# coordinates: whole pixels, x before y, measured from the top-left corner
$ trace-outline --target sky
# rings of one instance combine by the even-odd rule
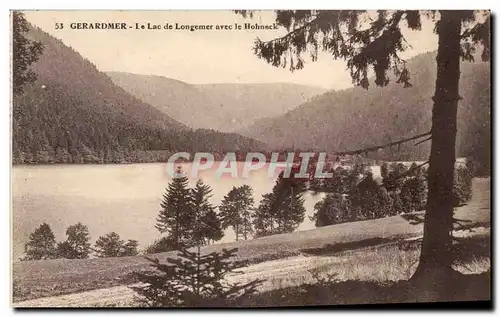
[[[202,24],[225,25],[252,23],[270,24],[274,22],[274,13],[270,11],[259,12],[251,21],[229,11],[25,11],[26,20],[59,39],[96,65],[102,71],[116,71],[163,76],[194,84],[215,83],[258,83],[283,82],[317,86],[329,89],[344,89],[353,85],[344,61],[335,60],[327,53],[320,54],[318,60],[313,63],[307,60],[304,69],[292,72],[287,68],[276,68],[255,56],[252,49],[255,39],[270,40],[285,34],[285,30],[200,30],[196,31],[174,30],[137,30],[133,29],[121,30],[79,30],[70,28],[70,23],[87,22],[124,22],[131,25],[147,23],[165,25],[166,23],[184,25]],[[433,22],[423,21],[422,31],[402,30],[411,48],[401,56],[406,58],[437,49],[437,37],[433,32]],[[63,29],[56,29],[56,23],[63,23]]]

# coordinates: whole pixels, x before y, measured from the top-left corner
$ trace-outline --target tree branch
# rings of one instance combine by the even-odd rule
[[[332,154],[340,156],[351,155],[353,155],[365,153],[377,151],[377,150],[398,145],[405,143],[425,137],[431,135],[431,131],[424,133],[411,137],[403,139],[393,142],[377,146],[370,147],[356,150],[337,152],[332,153]]]
[[[421,140],[415,143],[414,146],[416,146],[432,139],[432,137],[428,137],[430,138],[427,138],[423,140]]]

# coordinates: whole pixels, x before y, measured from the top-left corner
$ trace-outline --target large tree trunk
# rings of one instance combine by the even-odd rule
[[[424,281],[426,287],[432,291],[439,293],[450,284],[445,281],[451,281],[453,257],[451,252],[452,242],[451,232],[453,227],[453,204],[452,193],[454,177],[455,153],[455,146],[457,130],[457,110],[459,95],[461,13],[456,11],[440,11],[441,17],[438,27],[439,44],[437,58],[437,74],[435,94],[433,98],[434,102],[432,113],[432,141],[428,174],[428,193],[424,227],[424,233],[421,252],[420,261],[412,280]]]

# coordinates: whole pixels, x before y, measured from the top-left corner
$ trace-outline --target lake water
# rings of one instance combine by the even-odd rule
[[[30,233],[44,221],[50,225],[58,241],[66,240],[65,229],[70,225],[80,222],[88,226],[93,242],[100,236],[113,231],[117,232],[123,239],[138,239],[141,249],[160,237],[160,233],[154,228],[162,197],[171,179],[166,172],[166,163],[103,165],[56,165],[34,166],[15,166],[12,170],[12,200],[13,260],[17,260],[24,253],[24,244],[28,239]],[[275,180],[268,177],[267,169],[252,171],[247,179],[226,177],[218,178],[214,168],[200,173],[199,177],[213,188],[212,204],[217,205],[233,186],[248,185],[253,188],[255,203],[257,206],[263,194],[271,191]],[[308,218],[314,211],[314,205],[323,198],[323,194],[314,195],[306,192],[305,199],[306,217],[298,230],[314,229],[314,225]],[[234,241],[235,237],[233,230],[229,228],[221,242]],[[191,187],[196,183],[196,178],[190,178]],[[190,163],[183,166],[189,171]]]
[[[23,255],[25,243],[28,239],[30,233],[43,222],[49,223],[58,241],[66,240],[65,228],[78,222],[88,225],[93,244],[98,237],[115,230],[124,239],[134,239],[139,241],[141,249],[162,236],[154,227],[163,195],[171,179],[167,172],[168,163],[152,163],[150,164],[90,165],[55,165],[15,166],[12,170],[12,238],[13,260],[17,261]],[[262,194],[270,192],[275,182],[275,178],[269,177],[267,168],[251,171],[248,178],[224,176],[216,177],[217,162],[213,168],[200,172],[198,177],[213,188],[211,202],[215,205],[219,205],[222,199],[232,187],[246,184],[252,187],[256,207],[260,201]],[[314,205],[323,198],[324,194],[305,193],[306,218],[297,230],[313,229],[314,225],[309,218],[314,212]],[[229,228],[220,242],[233,242],[235,238],[233,230]],[[371,170],[375,178],[380,177],[380,166],[372,166]],[[191,170],[191,164],[183,164],[183,168],[188,174]],[[194,186],[198,178],[190,178],[190,185]],[[242,162],[238,166],[238,175],[242,175]],[[461,158],[456,161],[460,165],[464,164],[465,160]],[[412,162],[401,162],[408,166]]]

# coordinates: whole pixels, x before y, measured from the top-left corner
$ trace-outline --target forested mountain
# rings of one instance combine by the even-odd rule
[[[160,76],[134,74],[119,72],[107,72],[108,76],[112,79],[114,83],[141,100],[154,106],[171,117],[193,128],[209,128],[221,131],[228,132],[251,125],[256,119],[281,115],[307,101],[312,97],[325,92],[323,88],[284,83],[248,84],[211,84],[195,85]]]
[[[436,52],[430,52],[416,57],[408,61],[411,78],[412,87],[406,88],[392,81],[387,87],[380,88],[372,84],[368,90],[356,87],[340,91],[331,91],[315,98],[280,117],[260,120],[250,127],[239,130],[241,134],[264,141],[274,148],[290,147],[334,151],[353,149],[386,143],[429,131],[431,126],[432,99],[436,77]],[[490,129],[490,64],[482,62],[462,62],[461,68],[460,92],[463,99],[459,102],[457,150],[459,155],[479,155],[484,158],[489,157]],[[423,159],[428,157],[430,141],[415,147],[413,144],[387,150],[377,155],[391,159]]]
[[[27,87],[22,95],[13,98],[13,163],[77,163],[138,162],[164,160],[172,153],[178,151],[233,151],[238,149],[244,151],[261,149],[263,144],[236,134],[224,134],[213,131],[194,131],[163,113],[154,107],[134,97],[113,83],[110,78],[100,71],[91,63],[74,50],[48,34],[37,28],[30,27],[27,37],[41,42],[44,46],[42,57],[31,66],[38,77],[34,84]]]

